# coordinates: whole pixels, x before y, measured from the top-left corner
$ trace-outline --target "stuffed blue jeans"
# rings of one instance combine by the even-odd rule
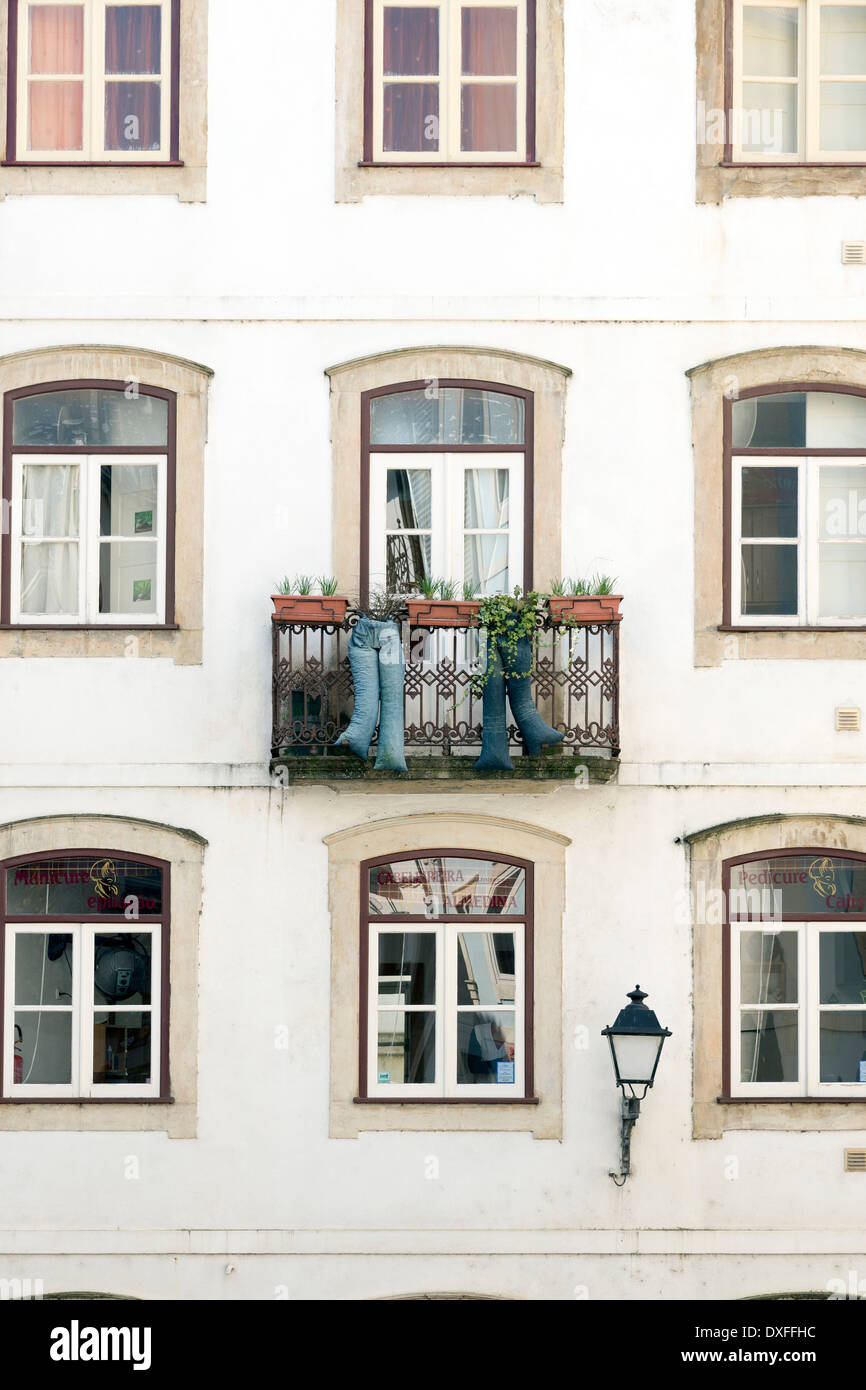
[[[361,616],[352,632],[347,649],[354,687],[354,708],[350,723],[336,741],[336,745],[345,747],[365,761],[378,721],[379,731],[375,769],[407,772],[404,749],[404,713],[403,709],[404,665],[399,626],[394,622],[382,622]]]
[[[555,730],[541,718],[532,700],[530,674],[532,655],[529,640],[525,637],[518,640],[514,649],[506,648],[504,652],[497,641],[488,638],[487,669],[482,705],[482,752],[474,767],[479,770],[510,770],[513,766],[509,753],[505,700],[506,691],[513,716],[523,738],[527,752],[531,755],[539,754],[542,746],[556,744],[564,738],[563,732]]]

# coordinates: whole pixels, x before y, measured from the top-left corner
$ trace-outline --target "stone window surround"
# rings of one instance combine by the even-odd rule
[[[435,380],[462,380],[506,385],[530,391],[534,396],[534,440],[533,537],[535,583],[545,582],[561,568],[562,454],[565,424],[565,397],[570,368],[503,350],[457,346],[402,349],[350,361],[327,369],[331,392],[331,434],[333,457],[332,498],[332,572],[340,578],[340,592],[358,598],[361,566],[361,514],[366,511],[361,498],[361,400],[363,392],[415,380],[422,386]],[[357,498],[357,506],[346,505],[350,498]]]
[[[534,196],[539,203],[562,203],[563,197],[564,97],[565,88],[563,0],[536,0],[536,165],[440,166],[364,166],[365,22],[365,0],[337,0],[336,66],[336,141],[335,202],[357,202],[369,195],[465,195]]]
[[[171,1100],[121,1101],[8,1101],[0,1104],[0,1131],[115,1132],[159,1131],[179,1140],[197,1137],[198,1024],[198,945],[204,851],[207,841],[191,830],[173,828],[143,820],[96,814],[39,817],[0,825],[0,860],[54,849],[58,852],[91,848],[95,845],[131,855],[142,854],[168,861],[171,869],[171,930],[169,974],[171,985],[169,1051]]]
[[[866,390],[866,352],[858,349],[808,346],[759,349],[705,363],[686,372],[691,384],[695,511],[695,667],[718,666],[727,660],[748,659],[863,659],[866,655],[866,627],[841,630],[802,627],[783,630],[720,630],[724,622],[723,597],[724,544],[723,504],[724,492],[724,403],[745,390],[784,383],[832,385],[842,392],[847,386]]]
[[[0,165],[0,201],[8,196],[64,194],[69,195],[174,195],[182,202],[205,202],[206,196],[208,54],[207,50],[208,0],[180,0],[179,137],[179,166],[71,165],[65,162],[46,167],[25,164]],[[3,2],[0,6],[0,150],[6,159],[8,31],[8,5]]]
[[[781,166],[726,163],[726,150],[724,143],[708,143],[702,139],[701,115],[707,118],[707,131],[713,129],[708,113],[729,111],[732,103],[726,76],[726,39],[728,28],[726,17],[731,11],[731,0],[696,0],[697,39],[696,202],[717,204],[730,197],[797,197],[817,195],[866,196],[866,166],[837,164],[817,165],[792,163]]]
[[[471,813],[420,813],[360,824],[325,836],[329,859],[329,901],[331,922],[330,1137],[355,1138],[367,1131],[527,1131],[538,1139],[562,1139],[562,917],[565,905],[565,852],[572,841],[557,832],[517,821]],[[535,866],[534,998],[535,1104],[481,1104],[470,1101],[413,1103],[377,1102],[354,1103],[358,1092],[359,1032],[360,866],[364,860],[412,850],[420,852],[448,845],[449,849],[470,849],[530,860]]]
[[[724,915],[712,909],[713,903],[721,903],[723,862],[739,855],[758,853],[769,856],[781,849],[800,847],[820,853],[866,852],[866,818],[837,815],[810,816],[778,814],[725,823],[684,836],[689,859],[692,902],[694,1031],[693,1066],[693,1138],[717,1139],[732,1130],[855,1131],[866,1129],[866,1102],[843,1100],[738,1100],[718,1103],[723,1091],[723,1059],[722,1036],[723,996],[722,961],[723,923],[702,919]]]
[[[176,473],[175,630],[132,626],[120,629],[39,629],[20,626],[0,630],[0,657],[170,657],[177,665],[194,665],[202,663],[204,517],[203,513],[204,457],[207,434],[207,400],[211,370],[196,363],[142,349],[114,347],[68,346],[21,352],[0,358],[0,397],[21,387],[61,381],[92,380],[136,381],[175,392],[177,403]]]

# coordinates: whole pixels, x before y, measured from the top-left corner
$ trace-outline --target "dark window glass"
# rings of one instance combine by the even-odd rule
[[[395,1007],[399,1005],[434,1005],[436,1001],[435,965],[436,961],[436,939],[434,933],[388,933],[379,935],[378,982],[379,1004],[393,1003]]]
[[[438,389],[434,386],[372,398],[371,407],[371,444],[522,445],[525,437],[525,403],[522,397],[481,389],[444,387]]]
[[[742,546],[742,615],[796,615],[798,610],[798,566],[797,547],[785,545],[759,545],[747,544]]]
[[[386,83],[383,88],[383,150],[395,152],[439,152],[439,86],[433,83]]]
[[[866,1004],[866,931],[852,932],[838,932],[823,931],[820,935],[820,1003],[825,1004]]]
[[[525,910],[525,874],[523,869],[502,861],[452,857],[427,857],[374,866],[369,871],[369,904],[371,913],[380,915],[395,914],[432,917],[444,914],[490,915],[522,915]]]
[[[439,72],[439,7],[387,6],[384,11],[383,55],[385,76],[437,76]]]
[[[53,447],[167,446],[168,441],[168,408],[166,399],[143,394],[130,395],[124,390],[75,389],[29,395],[16,400],[13,409],[13,444]]]
[[[733,432],[734,447],[806,447],[806,393],[779,393],[762,397],[754,397],[733,403]]]
[[[151,936],[148,932],[137,934],[125,933],[96,935],[94,950],[94,1004],[150,1005],[151,1001]]]
[[[866,1061],[866,1011],[838,1011],[820,1010],[820,1079],[822,1083],[857,1083],[865,1079],[861,1073],[861,1063]]]
[[[794,468],[764,467],[744,467],[742,471],[742,537],[798,537],[798,470]]]
[[[161,144],[161,84],[157,82],[120,82],[112,81],[105,84],[105,149],[112,151],[159,151]]]
[[[866,912],[866,862],[812,853],[755,860],[731,867],[730,920],[766,919],[783,914],[811,919]],[[822,991],[824,987],[825,958],[822,939]],[[860,1002],[856,998],[839,1002]]]
[[[162,871],[159,867],[106,857],[65,856],[7,868],[6,874],[7,913],[14,916],[71,914],[84,916],[105,913],[123,914],[129,908],[128,899],[134,899],[133,907],[141,916],[162,914]]]
[[[161,8],[157,5],[107,5],[105,12],[105,74],[158,74],[161,69]]]
[[[123,1010],[115,1012],[95,1012],[94,1017],[93,1048],[93,1082],[101,1084],[149,1084],[151,1080],[151,1044],[152,1020],[150,1012],[139,1012]]]
[[[798,1078],[798,1016],[795,1010],[743,1011],[741,1015],[741,1081],[745,1083],[760,1082],[796,1082]]]

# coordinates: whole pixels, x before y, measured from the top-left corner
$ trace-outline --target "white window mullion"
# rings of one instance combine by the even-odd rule
[[[80,945],[78,951],[79,976],[77,986],[73,991],[79,1024],[77,1029],[73,1028],[74,1048],[73,1075],[77,1094],[89,1097],[93,1095],[93,1046],[95,933],[98,928],[88,925],[83,925],[77,929]]]
[[[817,494],[815,487],[817,476],[812,459],[801,459],[798,464],[798,623],[802,626],[810,625],[813,613],[817,611],[817,586]]]
[[[82,579],[86,610],[86,621],[89,626],[95,625],[98,619],[99,567],[100,561],[99,528],[101,487],[100,482],[101,456],[90,456],[82,460],[81,468],[83,493],[81,509],[82,520],[86,519],[86,525],[82,525],[81,549],[82,553]]]
[[[92,160],[102,160],[106,157],[104,117],[105,105],[105,0],[95,0],[87,7],[91,31],[89,78],[85,84],[85,115],[87,119],[89,106],[89,123],[85,125],[90,134],[90,152],[88,157]]]
[[[452,925],[442,927],[437,934],[437,1054],[436,1060],[438,1092],[443,1098],[453,1094],[456,1078],[457,1058],[456,1035],[456,1003],[457,931]]]

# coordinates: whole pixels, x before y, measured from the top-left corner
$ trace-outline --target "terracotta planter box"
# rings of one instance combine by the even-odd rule
[[[273,594],[274,619],[296,623],[327,624],[341,624],[345,619],[349,604],[349,599],[344,597],[316,595],[285,595]]]
[[[464,627],[477,626],[481,600],[443,600],[407,600],[410,625],[437,627]]]
[[[566,619],[577,620],[584,623],[622,622],[619,610],[623,595],[612,595],[548,597],[548,608],[551,620],[558,623]]]

